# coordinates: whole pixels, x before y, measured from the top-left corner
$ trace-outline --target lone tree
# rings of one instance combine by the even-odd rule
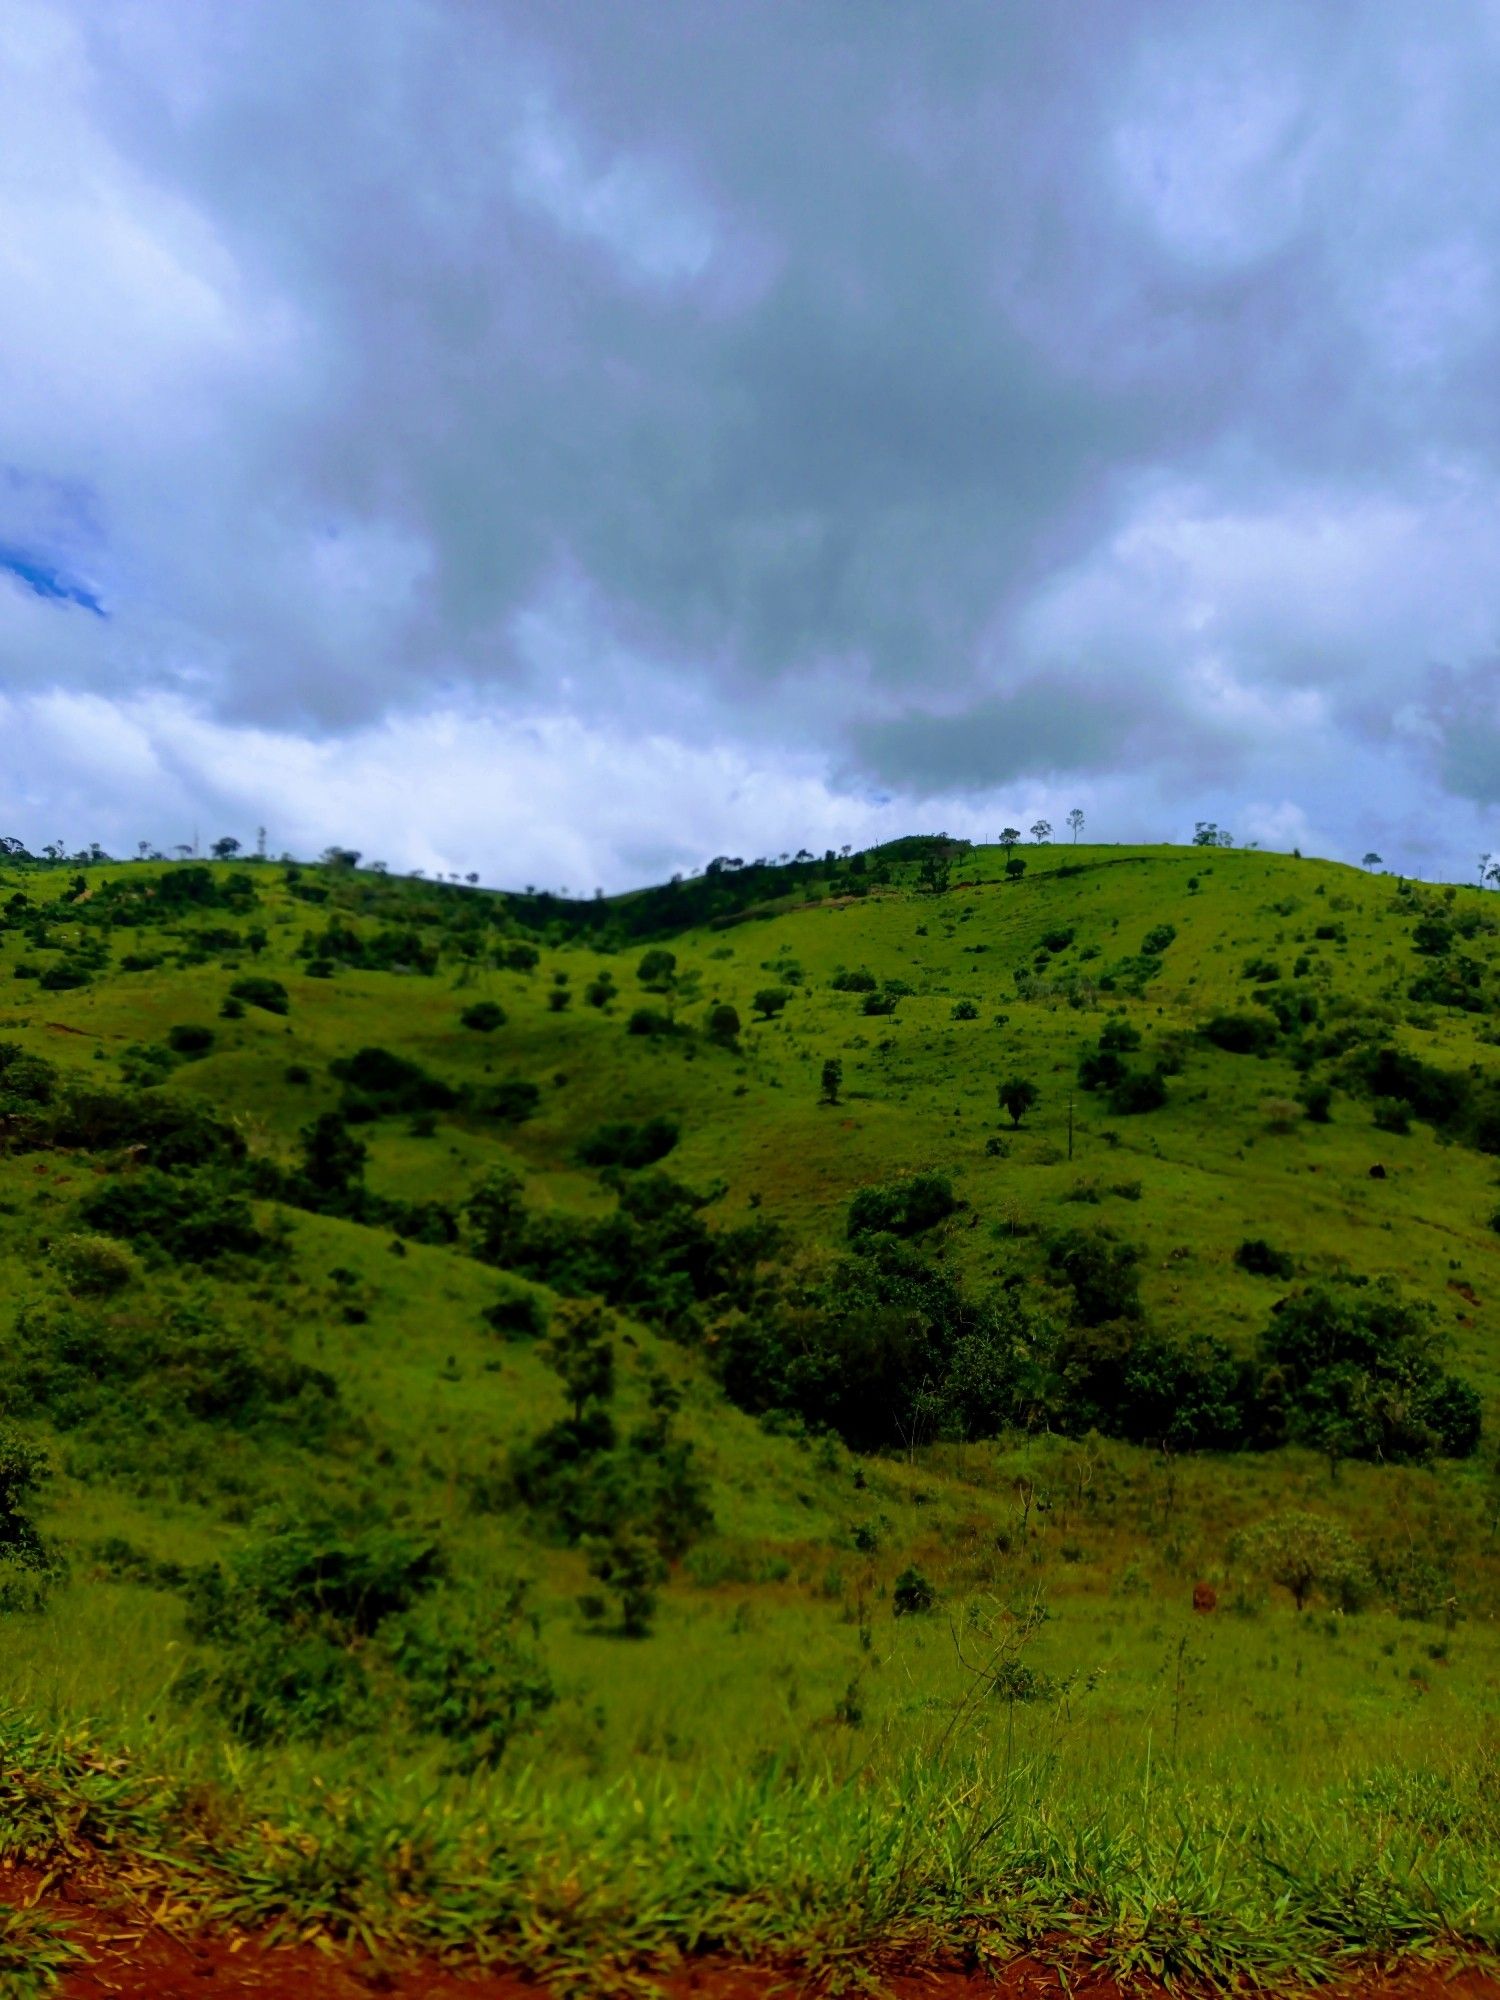
[[[1374,868],[1382,865],[1382,857],[1372,850],[1366,852],[1362,859],[1362,865],[1368,868]]]
[[[1029,828],[1033,840],[1040,845],[1050,839],[1052,828],[1050,822],[1040,818]]]
[[[757,1013],[765,1020],[769,1020],[784,1010],[790,996],[785,988],[766,988],[760,990],[753,996],[752,1005]]]
[[[577,1423],[589,1403],[608,1403],[613,1397],[615,1378],[615,1350],[611,1335],[614,1321],[607,1311],[595,1302],[561,1300],[553,1316],[552,1329],[541,1351],[544,1359],[561,1380]]]
[[[932,894],[941,894],[946,892],[949,886],[951,873],[951,863],[947,853],[934,849],[922,859],[919,870],[919,880],[922,887]]]
[[[999,837],[999,843],[1005,850],[1008,858],[1015,845],[1022,838],[1020,830],[1013,827],[1005,827]]]
[[[724,1047],[735,1047],[741,1031],[741,1021],[737,1010],[731,1003],[718,1003],[712,1007],[708,1018],[707,1031],[710,1040]]]
[[[997,1094],[999,1103],[1011,1117],[1013,1128],[1018,1128],[1024,1115],[1034,1107],[1039,1098],[1038,1088],[1031,1080],[1017,1076],[1000,1083]]]
[[[839,1096],[842,1080],[842,1061],[838,1058],[829,1058],[822,1064],[821,1081],[822,1100],[827,1104],[836,1105],[839,1101]]]
[[[1024,857],[1014,856],[1007,860],[1005,867],[1005,872],[1008,878],[1017,882],[1026,873],[1027,863]]]
[[[1067,823],[1071,830],[1074,844],[1076,844],[1079,834],[1085,824],[1085,816],[1082,809],[1075,807],[1068,812]]]
[[[1355,1609],[1369,1585],[1368,1567],[1362,1549],[1337,1521],[1303,1512],[1289,1511],[1264,1520],[1239,1538],[1238,1552],[1251,1568],[1290,1591],[1299,1614],[1315,1591],[1320,1591],[1343,1610]]]
[[[227,861],[240,852],[241,844],[237,838],[225,836],[215,840],[212,844],[211,851],[215,858],[221,861]]]

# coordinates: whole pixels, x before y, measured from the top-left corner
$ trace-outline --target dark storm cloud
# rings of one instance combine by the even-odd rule
[[[207,722],[352,743],[394,714],[572,718],[628,747],[645,733],[788,772],[815,745],[836,792],[954,797],[1056,775],[1182,796],[1236,785],[1280,826],[1312,769],[1350,774],[1320,808],[1338,832],[1360,820],[1359,757],[1386,757],[1400,815],[1433,768],[1463,797],[1489,801],[1482,744],[1499,626],[1500,12],[1480,0],[1422,14],[1393,4],[1030,6],[555,0],[549,6],[382,0],[351,14],[279,0],[246,9],[20,3],[0,42],[0,176],[11,240],[32,253],[0,276],[0,362],[18,385],[0,454],[40,493],[88,493],[90,575],[108,578],[109,628],[81,637],[0,596],[5,687],[174,698]],[[46,574],[71,575],[56,523],[1,496],[0,534]],[[1474,682],[1462,718],[1440,693],[1445,671]]]

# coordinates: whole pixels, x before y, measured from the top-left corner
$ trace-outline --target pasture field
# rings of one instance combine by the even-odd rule
[[[917,1957],[999,1965],[1016,1952],[1210,1984],[1309,1985],[1372,1961],[1500,1957],[1500,1333],[1500,899],[1295,857],[1216,848],[970,847],[935,837],[858,855],[749,865],[594,904],[384,876],[343,863],[5,864],[0,886],[0,1844],[11,1861],[83,1872],[200,1920],[526,1967],[564,1991],[639,1992],[686,1955],[742,1957],[839,1991]],[[8,1978],[44,1992],[53,1959],[20,1918]]]

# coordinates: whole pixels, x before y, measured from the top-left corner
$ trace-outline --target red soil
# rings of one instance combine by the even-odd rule
[[[110,1908],[76,1884],[48,1889],[40,1904],[88,1956],[63,1976],[62,2000],[204,2000],[213,1995],[247,1996],[253,2000],[542,2000],[544,1990],[522,1975],[504,1969],[374,1960],[362,1952],[301,1943],[271,1944],[242,1933],[180,1934],[155,1922],[146,1911]],[[1021,1958],[991,1976],[935,1966],[890,1973],[883,1988],[890,2000],[1122,2000],[1121,1988],[1108,1978],[1071,1975],[1067,1981],[1035,1959]],[[794,1975],[706,1960],[686,1965],[657,1982],[667,2000],[783,2000],[815,1990]],[[1392,1978],[1369,1978],[1344,1989],[1345,2000],[1500,2000],[1500,1975],[1409,1966]],[[0,1895],[17,1906],[34,1900],[39,1883],[17,1870],[0,1880]],[[1154,2000],[1149,1988],[1132,1987],[1132,2000]]]

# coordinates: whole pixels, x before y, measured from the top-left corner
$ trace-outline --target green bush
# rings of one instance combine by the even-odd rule
[[[127,1180],[114,1182],[81,1202],[78,1214],[89,1226],[107,1236],[149,1244],[179,1263],[208,1263],[227,1255],[257,1256],[268,1246],[245,1200],[204,1175],[173,1177],[149,1168]]]
[[[460,1016],[461,1025],[468,1029],[483,1033],[493,1032],[506,1024],[507,1016],[502,1006],[492,1000],[483,1000],[474,1003],[464,1009]]]
[[[251,975],[237,981],[229,988],[229,997],[242,1003],[276,1015],[286,1015],[289,1010],[289,997],[286,987],[276,979],[260,975]]]
[[[168,1032],[168,1046],[176,1054],[192,1057],[205,1055],[212,1049],[215,1039],[215,1032],[211,1027],[195,1024],[176,1024]]]
[[[582,1164],[596,1167],[617,1166],[635,1170],[651,1165],[672,1151],[680,1138],[680,1127],[674,1119],[658,1116],[639,1123],[625,1120],[612,1121],[598,1127],[579,1144],[576,1155]]]
[[[74,1234],[63,1238],[52,1251],[52,1261],[68,1290],[76,1297],[101,1298],[112,1296],[129,1284],[138,1272],[136,1260],[122,1244],[106,1236]]]
[[[875,992],[878,983],[874,975],[866,969],[840,970],[830,981],[831,990],[839,992],[862,993]]]
[[[916,1565],[909,1565],[895,1580],[892,1593],[892,1610],[896,1617],[924,1615],[932,1611],[936,1602],[935,1588]]]
[[[846,1232],[850,1237],[879,1232],[905,1237],[925,1232],[954,1212],[958,1205],[949,1178],[933,1172],[910,1176],[900,1181],[860,1188],[847,1207]]]

